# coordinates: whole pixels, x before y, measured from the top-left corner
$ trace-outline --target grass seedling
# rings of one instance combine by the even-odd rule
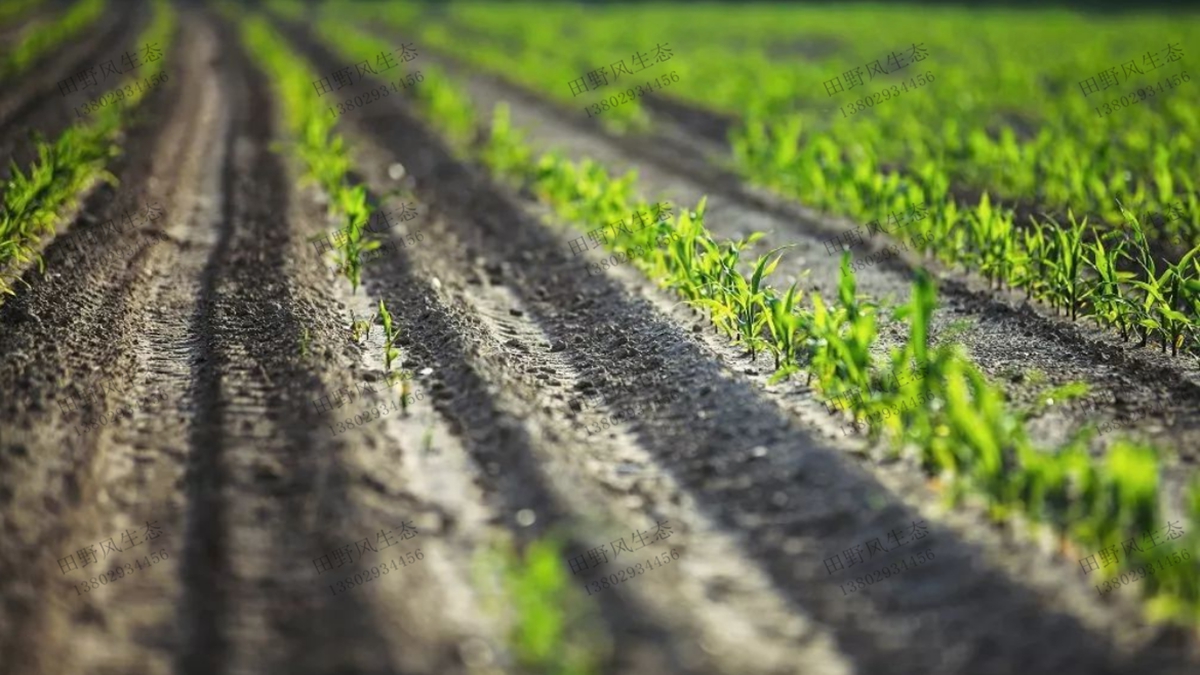
[[[73,4],[59,19],[34,25],[31,29],[19,35],[15,45],[6,45],[4,58],[0,58],[0,79],[9,80],[29,68],[48,51],[70,39],[89,25],[99,19],[105,10],[106,0],[81,0]]]
[[[768,325],[768,297],[763,284],[764,278],[773,272],[782,258],[782,253],[771,262],[770,257],[786,247],[779,247],[762,256],[756,261],[754,270],[749,282],[739,273],[732,275],[732,288],[726,290],[737,326],[737,336],[734,340],[749,348],[752,361],[756,360],[758,348],[768,343],[762,337],[764,328]]]
[[[766,322],[773,340],[768,345],[774,355],[776,372],[771,379],[772,383],[781,381],[800,369],[797,360],[797,351],[807,337],[806,320],[799,312],[804,311],[796,305],[801,295],[797,282],[793,282],[782,299],[773,297],[767,300]]]
[[[362,184],[351,188],[343,189],[335,193],[340,201],[340,210],[344,215],[347,225],[344,229],[343,243],[339,249],[341,269],[352,285],[352,293],[356,293],[357,288],[361,281],[362,255],[379,247],[380,243],[374,240],[364,241],[364,228],[369,220],[371,213],[366,201],[366,188]]]
[[[382,298],[379,303],[379,315],[383,324],[385,341],[384,346],[385,369],[390,373],[392,369],[392,362],[401,357],[400,351],[394,347],[399,337],[399,328],[394,326],[392,317],[387,310]]]
[[[309,355],[310,339],[310,330],[306,327],[303,332],[300,343],[300,354],[301,358],[305,358]]]
[[[1053,283],[1052,290],[1060,306],[1065,307],[1072,321],[1076,319],[1080,303],[1086,294],[1080,282],[1083,260],[1083,233],[1087,220],[1086,215],[1082,222],[1077,223],[1073,215],[1068,212],[1071,224],[1070,228],[1056,227],[1053,231],[1056,241],[1055,251],[1057,258],[1053,260]]]
[[[587,603],[564,569],[561,547],[551,536],[529,544],[522,553],[516,552],[511,544],[506,542],[480,554],[476,562],[476,581],[486,589],[483,595],[490,612],[504,616],[508,625],[508,644],[518,664],[527,672],[542,675],[591,675],[598,672],[608,646],[604,635],[595,631]]]
[[[1091,309],[1087,315],[1098,322],[1118,325],[1123,341],[1127,341],[1129,337],[1129,322],[1128,317],[1133,307],[1122,290],[1125,285],[1137,275],[1131,272],[1118,270],[1119,261],[1127,257],[1125,251],[1128,242],[1118,233],[1099,237],[1086,245],[1092,256],[1086,259],[1095,276],[1090,282],[1089,302]],[[1105,238],[1116,243],[1111,246],[1105,246]]]
[[[406,370],[402,370],[397,373],[388,375],[389,384],[389,388],[399,381],[401,386],[400,399],[402,413],[407,414],[407,409],[410,403],[414,400],[411,394],[411,387],[412,375],[411,371]]]
[[[390,388],[398,378],[401,383],[400,401],[402,411],[406,416],[411,399],[411,384],[412,372],[401,370],[394,378],[392,371],[392,361],[403,358],[401,352],[395,346],[399,339],[400,335],[399,327],[394,325],[392,318],[381,298],[379,305],[379,315],[383,324],[385,341],[384,346],[385,367]]]
[[[1050,264],[1051,236],[1047,232],[1047,225],[1037,221],[1032,221],[1022,234],[1024,253],[1021,257],[1021,264],[1014,278],[1014,285],[1025,289],[1025,296],[1028,301],[1032,297],[1043,297],[1049,287],[1047,281],[1050,277]]]
[[[524,141],[523,134],[511,126],[509,106],[505,103],[498,103],[494,109],[490,134],[481,154],[483,161],[495,171],[504,174],[523,174],[531,164],[532,151]]]

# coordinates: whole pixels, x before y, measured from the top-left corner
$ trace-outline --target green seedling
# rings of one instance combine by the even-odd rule
[[[352,188],[344,189],[336,193],[341,201],[339,205],[340,211],[345,216],[347,224],[339,251],[341,269],[352,285],[352,293],[356,293],[357,288],[361,282],[362,254],[377,249],[380,245],[378,241],[364,241],[364,229],[370,218],[370,211],[366,201],[366,186],[359,185]]]
[[[303,358],[308,356],[310,344],[310,332],[308,328],[304,328],[300,343],[300,356]]]
[[[799,371],[800,364],[797,362],[798,350],[806,343],[809,332],[807,325],[811,319],[801,315],[802,310],[796,303],[802,298],[797,282],[793,282],[782,299],[772,297],[767,300],[766,322],[772,338],[768,345],[774,356],[775,373],[771,379],[772,383],[780,381]]]
[[[387,376],[389,388],[393,387],[397,381],[401,385],[400,400],[402,412],[406,415],[409,404],[413,401],[411,384],[412,378],[412,372],[407,370],[402,370],[397,373],[389,373]]]
[[[0,8],[0,22],[6,22],[28,11],[45,0],[12,0]]]
[[[1129,318],[1134,308],[1124,290],[1130,281],[1135,277],[1135,273],[1119,270],[1120,261],[1127,258],[1125,250],[1128,242],[1118,233],[1102,236],[1086,245],[1092,256],[1087,261],[1094,275],[1093,279],[1089,282],[1090,310],[1086,315],[1103,324],[1112,324],[1118,326],[1123,340],[1128,341],[1130,327]],[[1105,239],[1112,245],[1106,246]]]
[[[1071,225],[1067,228],[1059,227],[1056,222],[1053,233],[1056,238],[1056,244],[1053,250],[1057,257],[1051,261],[1053,274],[1051,291],[1055,305],[1064,308],[1072,320],[1076,318],[1080,303],[1086,293],[1080,283],[1080,277],[1083,267],[1083,234],[1087,218],[1076,224],[1073,214],[1068,213]]]
[[[480,553],[474,564],[474,580],[483,590],[484,603],[489,612],[503,618],[508,627],[508,644],[516,661],[525,672],[553,675],[590,675],[600,672],[600,665],[611,648],[606,635],[600,630],[584,595],[571,583],[562,561],[562,546],[550,536],[531,543],[519,554],[510,543],[504,542]]]
[[[369,339],[371,327],[371,321],[368,319],[356,319],[352,313],[351,337],[354,342],[360,344],[365,340]]]
[[[500,103],[494,109],[491,127],[487,142],[481,153],[482,160],[494,171],[504,174],[523,173],[531,164],[531,150],[525,142],[522,133],[512,127],[508,104]]]
[[[1034,405],[1025,417],[1032,417],[1043,414],[1045,410],[1054,405],[1060,405],[1072,400],[1082,398],[1088,395],[1092,389],[1087,382],[1071,382],[1039,393]]]
[[[392,317],[387,310],[382,298],[379,303],[379,316],[383,324],[385,341],[384,346],[385,369],[390,373],[392,369],[392,362],[401,357],[400,351],[394,347],[399,337],[399,328],[394,326]]]
[[[409,405],[411,401],[411,384],[412,372],[403,370],[396,374],[392,374],[392,362],[402,357],[400,350],[395,347],[400,335],[399,327],[394,325],[392,317],[387,310],[382,298],[379,304],[379,311],[378,315],[383,324],[385,341],[384,346],[385,367],[390,388],[397,378],[401,384],[400,400],[402,413],[407,414]]]

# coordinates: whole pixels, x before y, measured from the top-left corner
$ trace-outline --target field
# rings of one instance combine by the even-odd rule
[[[8,0],[0,12],[0,317],[0,675],[286,673],[753,675],[1200,673],[1200,72],[1192,71],[1200,11],[1147,6],[1099,9],[845,3],[815,4],[150,0]]]

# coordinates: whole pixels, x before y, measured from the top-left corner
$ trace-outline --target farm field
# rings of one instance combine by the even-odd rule
[[[1200,83],[1193,64],[1200,12],[1166,7],[1013,9],[910,4],[818,4],[149,0],[15,0],[0,6],[0,602],[0,673],[386,673],[554,675],[1091,674],[1200,673]]]

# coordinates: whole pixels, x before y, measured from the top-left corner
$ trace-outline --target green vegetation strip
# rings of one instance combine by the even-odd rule
[[[98,112],[93,119],[71,126],[52,142],[37,140],[38,160],[24,173],[14,163],[11,168],[12,177],[4,188],[2,208],[0,212],[0,296],[15,294],[11,283],[17,271],[27,263],[37,260],[40,271],[44,271],[44,263],[40,253],[42,237],[53,235],[63,212],[74,208],[78,198],[99,179],[115,184],[117,179],[105,170],[106,162],[119,153],[116,140],[129,111],[141,101],[145,91],[130,86],[131,94]],[[167,0],[154,0],[154,18],[140,38],[143,42],[163,44],[168,48],[175,23],[175,14]],[[145,63],[141,76],[152,77],[161,69],[165,59]]]
[[[849,392],[867,392],[850,400],[850,414],[867,420],[873,436],[886,436],[896,453],[914,451],[923,467],[952,486],[947,495],[956,500],[970,492],[984,498],[997,521],[1019,513],[1052,527],[1083,551],[1099,550],[1164,526],[1159,499],[1159,462],[1156,448],[1124,439],[1115,442],[1102,462],[1093,460],[1085,448],[1095,429],[1084,428],[1059,448],[1037,448],[1027,434],[1024,417],[1006,408],[1003,391],[988,383],[980,371],[949,346],[929,349],[929,324],[936,305],[935,287],[927,274],[919,274],[910,301],[897,314],[909,324],[908,340],[881,365],[871,357],[877,338],[876,307],[858,297],[848,256],[844,256],[837,297],[831,304],[815,293],[806,307],[798,283],[781,293],[767,283],[779,259],[778,249],[753,261],[749,277],[739,270],[741,253],[762,234],[737,241],[717,241],[704,226],[704,200],[694,209],[634,232],[620,232],[609,247],[630,257],[650,277],[708,313],[714,325],[752,353],[765,349],[774,357],[777,380],[804,371],[824,399],[833,402]],[[492,171],[530,189],[568,222],[593,223],[589,230],[649,207],[634,194],[634,172],[615,180],[596,162],[571,163],[554,152],[537,158],[510,123],[506,105],[495,109],[491,133],[478,156]],[[1170,567],[1144,584],[1148,614],[1152,619],[1194,622],[1200,618],[1200,566],[1194,561]],[[429,122],[439,126],[435,105],[468,100],[467,94],[445,95],[453,86],[443,78],[430,78],[415,92]],[[1185,549],[1200,542],[1200,479],[1189,488]],[[1154,562],[1156,557],[1138,550],[1101,574],[1114,575]],[[352,44],[365,37],[347,26],[338,26],[339,41]],[[466,118],[470,109],[465,106],[453,118]]]
[[[771,131],[757,122],[734,133],[734,151],[743,170],[752,181],[831,211],[868,219],[878,212],[865,204],[885,204],[884,212],[902,212],[924,204],[930,216],[910,229],[910,236],[925,253],[934,253],[944,262],[977,272],[999,287],[1010,285],[1070,316],[1090,318],[1100,324],[1118,328],[1124,340],[1139,336],[1141,346],[1156,339],[1162,350],[1200,352],[1200,244],[1173,263],[1151,255],[1150,241],[1139,217],[1124,208],[1125,230],[1094,226],[1085,218],[1079,223],[1069,210],[1066,225],[1053,218],[1032,218],[1021,228],[1012,209],[994,207],[986,191],[975,208],[961,209],[950,191],[948,182],[931,171],[917,178],[892,172],[885,181],[828,144],[801,138],[799,118],[793,118],[794,124]],[[797,174],[804,174],[808,180],[795,180]]]
[[[7,51],[0,60],[0,80],[8,80],[26,70],[38,59],[54,47],[71,39],[102,15],[106,7],[106,0],[79,0],[60,18],[54,21],[35,26],[23,35],[11,51]]]
[[[543,675],[586,675],[599,672],[601,663],[612,650],[600,621],[588,610],[588,603],[577,587],[571,584],[562,563],[562,548],[555,536],[551,535],[530,544],[519,554],[508,541],[484,549],[475,560],[474,584],[484,590],[484,608],[508,627],[508,640],[517,663],[527,672]]]

